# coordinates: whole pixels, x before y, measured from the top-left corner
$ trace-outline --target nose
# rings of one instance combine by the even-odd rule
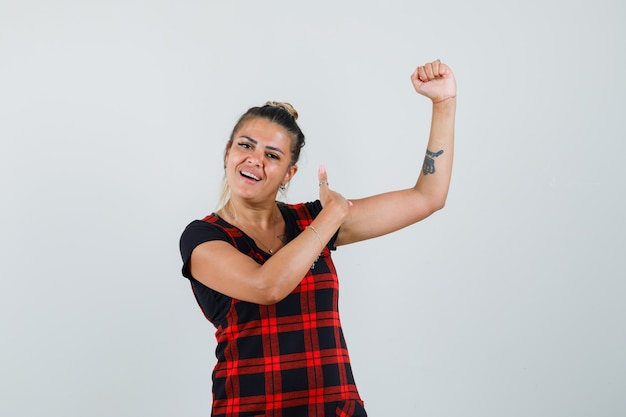
[[[259,166],[261,165],[262,157],[262,152],[256,151],[255,152],[248,156],[247,161],[248,164],[255,166]]]

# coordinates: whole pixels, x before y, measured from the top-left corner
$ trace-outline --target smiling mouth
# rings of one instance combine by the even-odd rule
[[[260,181],[262,179],[247,171],[240,171],[240,175],[244,176],[243,177],[251,179],[256,181]]]

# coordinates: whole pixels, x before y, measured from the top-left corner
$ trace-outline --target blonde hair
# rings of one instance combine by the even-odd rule
[[[264,104],[267,106],[279,107],[284,109],[285,110],[296,120],[298,119],[298,113],[295,109],[291,104],[287,102],[268,101]]]

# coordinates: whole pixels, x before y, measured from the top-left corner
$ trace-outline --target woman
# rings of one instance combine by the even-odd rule
[[[424,165],[414,188],[349,201],[330,188],[325,168],[319,170],[319,201],[292,205],[276,202],[277,192],[286,186],[297,172],[297,163],[304,136],[296,123],[297,113],[289,104],[270,102],[264,106],[250,108],[238,121],[227,144],[224,161],[226,189],[221,209],[203,219],[192,222],[184,231],[180,241],[184,276],[190,279],[195,296],[205,315],[217,328],[217,364],[213,373],[213,416],[367,416],[355,385],[337,310],[338,284],[330,253],[335,247],[380,236],[418,222],[444,206],[449,186],[452,166],[456,87],[454,76],[446,64],[436,61],[418,67],[411,77],[415,90],[433,101],[432,123]]]

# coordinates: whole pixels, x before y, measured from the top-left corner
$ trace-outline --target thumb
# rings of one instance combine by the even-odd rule
[[[328,186],[328,178],[326,169],[324,165],[321,165],[318,170],[318,176],[320,188],[322,186]]]

